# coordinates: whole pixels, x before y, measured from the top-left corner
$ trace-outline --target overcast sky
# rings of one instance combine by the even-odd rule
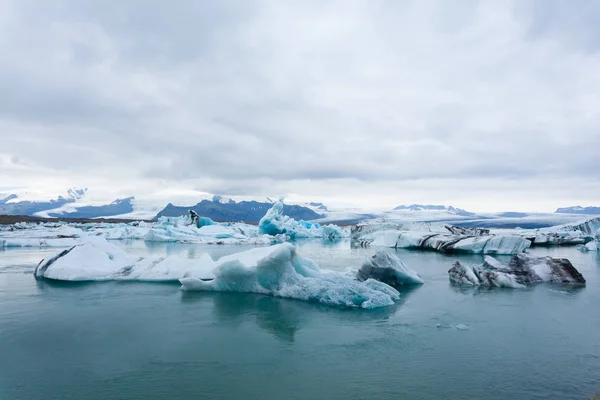
[[[600,204],[600,0],[517,0],[261,1],[122,0],[118,2],[92,0],[0,0],[0,191],[27,188],[58,190],[77,185],[108,196],[162,197],[198,191],[235,196],[280,196],[370,207],[386,207],[415,202],[450,204],[475,211],[511,210],[540,211],[575,204]]]

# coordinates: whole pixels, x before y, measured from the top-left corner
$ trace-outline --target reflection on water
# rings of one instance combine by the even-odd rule
[[[544,284],[521,290],[451,286],[447,272],[455,260],[479,265],[484,259],[482,255],[449,255],[402,250],[395,251],[405,264],[420,273],[426,284],[401,291],[401,299],[393,306],[371,310],[352,310],[255,294],[182,292],[177,284],[126,282],[82,283],[36,281],[31,273],[37,262],[58,249],[23,249],[0,252],[0,399],[167,399],[172,400],[196,398],[293,399],[319,398],[336,399],[518,399],[541,398],[555,400],[585,398],[600,389],[600,314],[594,311],[600,300],[600,255],[580,252],[573,248],[532,249],[533,254],[569,258],[587,279],[587,287],[569,287]],[[339,271],[358,268],[376,249],[351,249],[347,242],[297,241],[299,254],[314,259],[321,267]],[[196,258],[207,252],[215,259],[249,247],[161,244],[136,241],[118,243],[129,252],[140,255],[154,254]],[[468,330],[455,328],[464,325]]]
[[[257,327],[269,333],[282,340],[293,342],[295,335],[302,327],[306,320],[326,313],[325,317],[341,320],[346,323],[372,321],[385,321],[395,314],[402,305],[418,287],[414,287],[401,290],[401,299],[392,306],[367,310],[353,310],[333,307],[318,303],[310,303],[256,294],[238,293],[226,293],[194,292],[182,291],[181,302],[193,305],[200,303],[211,303],[214,318],[220,324],[236,326],[240,324],[250,316],[254,318]]]

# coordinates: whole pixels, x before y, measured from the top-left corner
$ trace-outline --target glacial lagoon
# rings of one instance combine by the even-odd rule
[[[0,250],[0,399],[21,399],[251,399],[585,399],[600,389],[600,253],[582,253],[574,247],[529,248],[529,254],[568,258],[587,280],[587,286],[578,288],[541,284],[524,290],[457,287],[450,284],[447,272],[453,262],[482,263],[483,255],[450,255],[433,252],[398,250],[394,254],[422,276],[425,285],[401,291],[401,299],[392,306],[368,310],[335,308],[318,304],[254,294],[182,292],[177,284],[129,282],[63,283],[34,280],[33,271],[40,259],[56,253],[60,249],[20,248]],[[347,240],[332,244],[323,240],[297,241],[298,253],[315,261],[321,268],[341,271],[357,268],[376,248],[351,248]],[[114,242],[130,253],[140,256],[170,254],[196,259],[206,252],[214,259],[250,248],[246,246],[193,245],[134,241]]]

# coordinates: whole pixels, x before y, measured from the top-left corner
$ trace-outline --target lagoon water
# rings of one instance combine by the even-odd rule
[[[578,289],[541,285],[526,290],[457,288],[449,284],[447,272],[453,261],[481,263],[482,256],[449,256],[431,252],[397,251],[398,256],[425,279],[425,285],[402,293],[402,299],[394,306],[373,310],[350,310],[251,294],[211,293],[185,293],[175,284],[129,283],[95,283],[73,284],[34,281],[32,272],[38,261],[59,249],[15,249],[0,251],[0,399],[56,400],[159,399],[437,399],[583,399],[600,390],[600,254],[579,252],[574,248],[532,249],[533,254],[568,257],[587,279],[587,287]],[[376,249],[351,249],[347,241],[330,246],[318,241],[298,243],[300,254],[314,259],[322,268],[341,270],[357,266]],[[198,257],[205,251],[215,258],[246,249],[242,246],[154,245],[138,241],[118,244],[135,254],[179,253],[183,257]]]

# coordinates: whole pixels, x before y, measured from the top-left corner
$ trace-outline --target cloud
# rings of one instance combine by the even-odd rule
[[[600,11],[595,1],[583,1],[571,8],[558,1],[363,1],[319,0],[298,2],[246,1],[122,1],[118,5],[86,0],[44,2],[8,0],[0,5],[0,113],[2,186],[74,185],[111,189],[122,195],[152,195],[159,188],[195,189],[231,195],[267,195],[290,194],[313,198],[348,199],[362,205],[391,205],[415,199],[431,202],[462,201],[476,208],[518,207],[535,202],[547,207],[598,198],[600,127],[600,57],[596,24]],[[576,180],[586,186],[577,196],[570,188]],[[497,199],[511,189],[510,202],[484,199]]]

